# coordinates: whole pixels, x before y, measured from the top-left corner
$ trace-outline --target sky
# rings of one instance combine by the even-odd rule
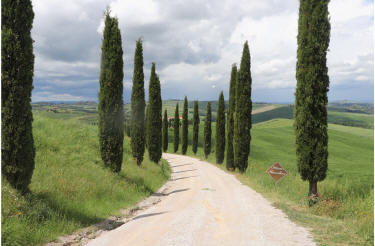
[[[296,83],[295,74],[297,46],[298,0],[220,0],[177,0],[171,1],[157,0],[32,0],[35,15],[32,36],[35,41],[34,46],[35,57],[33,102],[44,101],[98,101],[100,62],[104,11],[109,5],[112,16],[118,17],[122,38],[124,69],[124,103],[130,102],[133,71],[133,63],[136,39],[142,38],[143,46],[146,99],[152,61],[156,63],[156,71],[160,78],[163,99],[182,99],[185,95],[190,100],[217,100],[220,92],[224,90],[224,98],[228,100],[230,75],[232,64],[240,64],[244,41],[248,40],[251,58],[252,98],[253,102],[293,103]],[[329,101],[346,100],[361,102],[373,102],[374,96],[374,5],[372,1],[364,0],[331,0],[329,7],[331,27],[331,36],[327,60],[330,82]]]

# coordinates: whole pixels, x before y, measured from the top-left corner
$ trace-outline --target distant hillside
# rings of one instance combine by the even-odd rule
[[[328,108],[328,123],[338,124],[348,126],[363,127],[361,128],[373,129],[374,125],[373,121],[374,119],[373,114],[363,113],[348,113],[350,109],[346,109],[343,107],[341,107],[342,111],[333,111]],[[293,119],[293,105],[287,105],[253,115],[252,120],[253,124],[254,124],[278,118],[285,119]],[[352,104],[350,107],[354,108]]]
[[[328,108],[329,111],[343,112],[358,113],[373,114],[374,112],[374,105],[370,103],[356,103],[348,101],[337,101],[335,102],[329,103],[327,108]]]

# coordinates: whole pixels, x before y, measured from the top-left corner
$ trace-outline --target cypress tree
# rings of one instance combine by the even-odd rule
[[[163,126],[163,137],[162,141],[163,147],[163,151],[166,152],[168,148],[168,120],[167,111],[166,109],[164,113]]]
[[[227,147],[226,154],[226,169],[231,170],[235,169],[234,162],[233,144],[234,124],[235,99],[236,76],[237,72],[237,68],[235,64],[233,64],[232,67],[230,82],[229,101],[228,111],[227,116],[227,142],[226,149]]]
[[[180,126],[179,117],[179,111],[178,102],[176,105],[174,121],[174,152],[177,152],[179,144],[179,124]]]
[[[149,87],[149,103],[148,110],[149,108],[148,117],[148,148],[150,160],[156,163],[158,163],[161,157],[162,153],[162,106],[161,93],[160,82],[158,76],[155,71],[155,63],[152,63],[151,73]]]
[[[105,165],[115,172],[119,172],[121,168],[123,153],[124,125],[123,98],[123,63],[122,54],[123,56],[121,34],[118,26],[118,22],[117,18],[110,17],[109,11],[106,11],[105,22],[105,26],[103,34],[101,61],[100,81],[99,102],[98,106],[99,118],[99,133],[101,157]]]
[[[182,129],[182,154],[185,155],[187,150],[188,144],[188,101],[186,96],[185,95],[184,102],[183,116]]]
[[[205,142],[204,145],[204,149],[205,157],[207,158],[211,151],[211,104],[212,103],[208,102],[207,107],[205,123],[204,132],[204,138]]]
[[[240,68],[237,75],[236,90],[236,97],[234,119],[234,155],[235,165],[239,170],[242,174],[245,171],[248,165],[248,157],[250,153],[250,145],[251,137],[250,130],[252,125],[251,122],[251,113],[252,109],[251,92],[251,84],[252,82],[250,68],[250,54],[247,40],[244,45]]]
[[[27,0],[22,1],[6,0],[1,1],[2,21],[1,20],[2,29],[1,53],[2,59],[1,65],[2,101],[1,143],[2,145],[2,174],[12,186],[22,192],[27,192],[33,172],[35,164],[35,151],[32,130],[32,124],[33,118],[31,104],[31,94],[33,87],[34,57],[33,50],[33,41],[31,37],[31,31],[33,23],[34,14],[31,1]]]
[[[224,159],[225,145],[225,106],[223,92],[221,92],[219,98],[218,103],[218,107],[216,121],[216,159],[217,163],[221,164],[222,163]]]
[[[198,101],[195,101],[194,104],[193,122],[193,136],[192,149],[194,153],[195,154],[196,154],[198,145],[199,131],[199,127],[200,121],[198,109]]]
[[[329,1],[323,0],[300,0],[298,30],[298,35],[297,39],[298,43],[296,73],[297,84],[295,96],[294,122],[296,137],[296,150],[298,170],[303,180],[309,181],[309,195],[317,196],[317,182],[325,179],[328,166],[327,160],[328,156],[327,112],[326,106],[328,102],[327,93],[329,89],[329,84],[328,69],[326,63],[326,57],[330,39],[330,26],[328,14],[328,5]]]
[[[136,43],[136,47],[134,59],[134,66],[133,83],[131,99],[131,143],[132,155],[136,160],[138,165],[142,164],[145,148],[145,131],[144,127],[145,107],[144,79],[143,64],[143,55],[142,40],[138,39]]]

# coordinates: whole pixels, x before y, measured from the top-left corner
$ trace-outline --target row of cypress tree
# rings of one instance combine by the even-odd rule
[[[326,56],[329,44],[330,26],[328,15],[328,1],[321,1],[301,0],[299,10],[297,66],[296,73],[297,83],[295,105],[295,114],[296,149],[298,169],[303,180],[309,180],[309,194],[317,196],[317,182],[325,179],[326,175],[328,151],[327,122],[327,94],[329,85],[328,70],[326,64]],[[230,171],[238,168],[239,172],[244,172],[248,165],[248,157],[250,153],[251,131],[251,114],[252,110],[251,89],[252,84],[250,54],[248,43],[246,40],[243,49],[239,71],[235,65],[232,66],[229,95],[229,106],[227,112],[227,120],[225,120],[225,109],[223,93],[220,93],[217,114],[216,137],[216,157],[217,163],[222,163],[224,159],[224,153],[226,148],[226,166]],[[167,112],[165,111],[162,131],[160,87],[160,83],[155,71],[155,64],[153,64],[151,73],[149,106],[146,115],[146,130],[148,137],[147,145],[149,149],[150,159],[156,162],[161,158],[161,147],[165,151],[168,146],[168,125]],[[139,164],[142,160],[144,149],[144,100],[142,42],[138,39],[135,57],[132,98],[132,146],[133,154]],[[118,73],[112,73],[105,69],[112,66],[122,66],[122,59],[118,58],[114,63],[106,64],[103,57],[110,56],[122,55],[122,47],[105,50],[105,37],[111,32],[113,43],[121,43],[121,37],[117,25],[117,19],[111,20],[107,14],[103,43],[102,65],[101,86],[106,77],[111,78],[115,88],[122,91],[122,77],[122,71]],[[123,133],[111,137],[101,136],[101,147],[103,161],[115,171],[119,170],[119,161],[122,157],[122,144]],[[102,129],[109,122],[114,126],[107,133],[124,131],[121,126],[114,123],[123,118],[118,107],[112,105],[122,102],[115,92],[106,104],[99,104],[100,116],[104,119],[112,117],[109,121],[102,120],[99,125]],[[204,131],[204,151],[206,158],[211,153],[211,104],[208,102]],[[186,154],[188,133],[188,103],[185,95],[182,124],[182,154]],[[199,125],[198,102],[194,101],[193,128],[193,141],[192,146],[193,152],[197,153]],[[178,104],[175,111],[174,130],[174,151],[178,151],[180,122]],[[118,149],[121,155],[107,151],[109,141],[115,145],[111,148]],[[106,97],[105,88],[99,99]]]
[[[215,150],[217,163],[222,164],[225,158],[225,151],[227,152],[226,165],[227,169],[232,170],[238,168],[240,172],[244,172],[248,165],[248,157],[250,153],[250,146],[251,136],[250,132],[251,126],[251,113],[252,109],[251,92],[251,84],[252,82],[250,68],[250,53],[247,40],[244,45],[241,61],[240,69],[237,73],[237,67],[233,64],[231,73],[230,86],[229,106],[227,112],[227,121],[225,117],[225,104],[223,92],[219,93],[218,106],[216,122],[216,141]],[[206,159],[211,152],[211,103],[208,102],[205,122],[204,127],[204,152]],[[195,155],[197,151],[199,130],[198,100],[194,102],[193,125],[193,134],[192,149]],[[184,102],[183,122],[182,127],[182,154],[186,154],[187,147],[188,123],[187,114],[188,116],[188,104],[186,96]],[[179,129],[180,125],[179,120],[179,111],[177,103],[176,107],[174,123],[174,152],[177,152],[179,144]]]
[[[124,124],[123,101],[122,97],[123,91],[123,62],[122,58],[123,54],[121,42],[121,35],[118,25],[118,19],[110,16],[110,12],[108,9],[105,14],[105,26],[103,34],[101,61],[100,86],[99,99],[99,130],[100,148],[102,159],[105,165],[110,168],[115,172],[119,172],[121,169],[123,150],[124,128]],[[136,46],[134,58],[134,64],[133,83],[131,99],[131,108],[130,131],[132,155],[140,166],[144,158],[145,146],[147,146],[150,160],[156,163],[160,160],[162,152],[162,106],[160,82],[158,75],[156,73],[155,63],[152,63],[149,87],[149,99],[145,115],[145,94],[144,89],[143,54],[142,39],[136,40]]]
[[[326,175],[328,151],[327,122],[327,115],[326,106],[328,101],[327,96],[329,82],[326,58],[329,43],[330,27],[328,16],[328,1],[300,0],[298,31],[298,38],[297,67],[296,72],[297,84],[295,104],[295,125],[298,169],[303,180],[310,181],[309,194],[317,195],[317,182],[325,179]],[[251,91],[252,78],[249,46],[246,40],[243,49],[239,71],[235,65],[232,66],[229,95],[229,106],[227,112],[227,120],[225,120],[225,112],[224,97],[221,91],[219,98],[216,128],[216,157],[217,163],[223,163],[224,155],[226,149],[226,167],[230,170],[238,169],[241,173],[245,171],[248,165],[248,157],[250,153],[251,131],[252,126],[251,117],[252,108]],[[107,12],[102,51],[101,86],[104,90],[99,93],[100,137],[102,158],[105,163],[116,172],[120,171],[122,155],[123,125],[117,123],[123,120],[122,105],[122,98],[118,92],[122,90],[122,72],[117,69],[122,66],[121,36],[118,28],[117,19],[110,18]],[[167,150],[168,144],[168,123],[167,114],[165,110],[163,125],[161,114],[160,81],[155,72],[155,63],[151,68],[149,103],[144,121],[144,86],[142,42],[138,40],[135,54],[132,99],[132,130],[131,139],[133,156],[137,159],[138,164],[142,163],[145,143],[149,150],[150,159],[158,163],[161,157],[161,149]],[[206,157],[211,153],[211,104],[208,102],[204,131],[204,152]],[[188,143],[188,101],[185,95],[182,122],[182,154],[186,154]],[[197,153],[199,125],[198,102],[194,101],[193,140],[192,146],[193,152]],[[174,151],[178,151],[180,122],[178,105],[177,103],[174,121]],[[111,91],[104,85],[105,81],[112,85]],[[105,60],[109,57],[115,61],[110,63]],[[107,47],[108,43],[115,44],[114,47]],[[144,132],[148,133],[146,141],[144,136]],[[108,123],[111,127],[105,127]],[[33,59],[32,52],[30,56]]]

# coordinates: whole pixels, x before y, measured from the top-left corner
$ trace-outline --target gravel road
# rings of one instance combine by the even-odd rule
[[[172,168],[171,178],[165,185],[162,193],[156,193],[152,196],[160,197],[160,202],[143,211],[128,222],[114,230],[102,234],[97,238],[89,242],[89,246],[109,245],[114,246],[125,245],[129,246],[156,245],[164,246],[171,245],[201,245],[208,246],[233,245],[237,246],[246,245],[268,245],[272,246],[283,245],[301,245],[306,246],[315,245],[311,236],[306,229],[291,222],[281,210],[275,208],[258,193],[247,186],[242,184],[233,176],[206,162],[190,157],[171,154],[163,154],[163,158],[169,161]]]

